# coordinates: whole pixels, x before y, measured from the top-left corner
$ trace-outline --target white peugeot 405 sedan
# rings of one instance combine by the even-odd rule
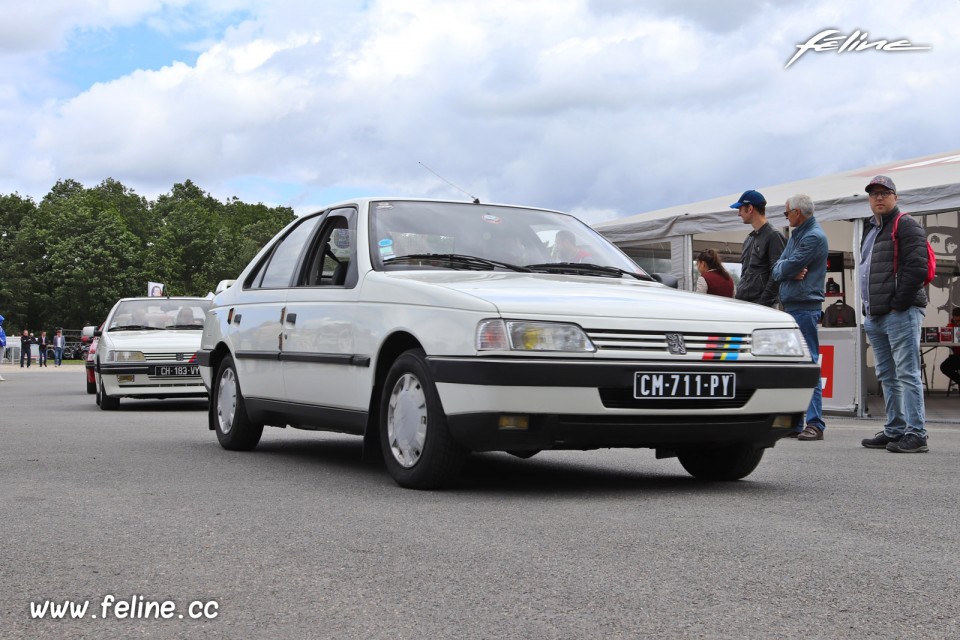
[[[103,325],[95,331],[98,341],[94,364],[96,379],[96,402],[103,410],[116,410],[119,406],[121,397],[141,398],[206,397],[207,393],[199,373],[196,354],[200,346],[200,339],[206,312],[211,303],[209,299],[193,297],[144,297],[120,299],[113,307]]]
[[[454,483],[469,451],[504,451],[524,458],[550,449],[655,448],[658,457],[677,457],[687,472],[701,479],[734,480],[752,473],[767,449],[801,420],[819,376],[795,322],[785,313],[752,304],[677,290],[660,283],[595,231],[568,214],[532,208],[423,200],[370,198],[341,203],[296,220],[269,242],[231,285],[216,296],[207,317],[198,358],[202,378],[211,395],[209,426],[225,449],[252,450],[259,443],[264,425],[342,432],[364,437],[365,451],[381,451],[392,479],[405,488],[438,488]]]

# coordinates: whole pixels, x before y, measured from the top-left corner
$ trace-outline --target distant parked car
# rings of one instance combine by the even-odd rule
[[[94,333],[99,339],[92,357],[95,361],[97,402],[104,411],[118,409],[122,397],[141,398],[206,397],[207,393],[200,377],[196,357],[206,311],[210,305],[210,300],[194,297],[145,297],[120,299],[111,310],[102,327]]]
[[[298,218],[272,240],[229,287],[218,293],[208,314],[198,360],[204,383],[211,393],[209,426],[225,449],[250,450],[258,444],[265,424],[364,435],[366,447],[381,451],[389,472],[399,485],[415,488],[438,488],[454,482],[470,451],[505,451],[524,458],[548,449],[655,448],[659,457],[676,456],[690,474],[705,480],[736,480],[753,472],[763,455],[801,419],[820,374],[793,319],[784,313],[754,304],[673,289],[652,278],[611,243],[571,215],[531,208],[407,199],[358,199]]]

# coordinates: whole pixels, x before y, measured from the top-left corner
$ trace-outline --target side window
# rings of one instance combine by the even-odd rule
[[[356,233],[351,222],[355,217],[352,210],[345,211],[341,210],[329,214],[323,227],[309,253],[303,278],[300,280],[302,286],[353,286],[356,280]]]
[[[284,288],[290,285],[301,254],[322,216],[317,215],[304,221],[284,237],[274,248],[264,268],[262,280],[258,283],[254,282],[251,286],[263,288]]]

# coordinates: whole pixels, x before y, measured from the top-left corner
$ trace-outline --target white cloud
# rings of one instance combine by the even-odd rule
[[[135,72],[58,101],[53,90],[30,90],[29,76],[42,88],[50,72],[36,53],[7,53],[18,69],[0,73],[0,192],[17,191],[42,196],[57,179],[74,178],[90,185],[111,176],[149,196],[189,178],[219,196],[268,201],[279,193],[258,191],[270,183],[287,185],[287,203],[312,202],[327,189],[344,188],[380,193],[464,197],[417,164],[421,162],[481,199],[570,209],[593,221],[853,167],[891,158],[907,158],[957,147],[958,49],[954,25],[960,21],[960,2],[917,3],[891,1],[838,4],[822,0],[788,3],[745,2],[635,3],[616,0],[480,1],[398,0],[306,4],[289,0],[258,4],[147,2],[114,4],[88,1],[83,19],[64,1],[46,48],[61,46],[73,30],[140,20],[177,19],[178,12],[247,10],[244,21],[204,48],[196,63]],[[808,52],[788,70],[782,69],[798,44],[825,28],[868,30],[871,38],[904,38],[934,47],[927,53]],[[21,9],[25,34],[39,31],[52,14]]]

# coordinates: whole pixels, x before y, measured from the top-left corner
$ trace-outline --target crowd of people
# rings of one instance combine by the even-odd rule
[[[33,345],[38,345],[36,360],[38,367],[48,367],[48,354],[51,349],[54,355],[54,367],[60,367],[66,350],[66,339],[61,329],[57,329],[53,337],[48,336],[46,331],[42,330],[39,337],[25,328],[20,336],[20,351],[19,364],[21,368],[30,368],[34,359],[32,352]],[[7,337],[3,329],[2,324],[5,318],[0,314],[0,357],[1,364],[7,352]],[[1,375],[0,381],[4,381]]]
[[[873,216],[866,221],[860,243],[861,257],[856,276],[862,293],[864,328],[873,352],[877,375],[882,387],[886,418],[883,431],[861,442],[863,446],[898,453],[920,453],[928,451],[921,366],[920,335],[928,299],[924,286],[928,265],[925,230],[917,221],[899,211],[896,186],[888,176],[877,175],[865,187]],[[730,208],[737,209],[742,222],[753,227],[742,247],[740,280],[736,288],[713,250],[704,251],[697,257],[698,291],[713,293],[772,307],[778,304],[796,320],[814,363],[819,363],[818,326],[823,315],[828,247],[827,238],[816,219],[813,200],[803,193],[787,198],[783,213],[791,231],[788,240],[766,220],[766,199],[757,190],[747,190]],[[818,383],[804,417],[790,435],[800,441],[823,441],[825,428],[822,407],[822,390]],[[960,349],[940,366],[943,373],[960,384]],[[955,309],[951,322],[960,327],[960,309]]]

